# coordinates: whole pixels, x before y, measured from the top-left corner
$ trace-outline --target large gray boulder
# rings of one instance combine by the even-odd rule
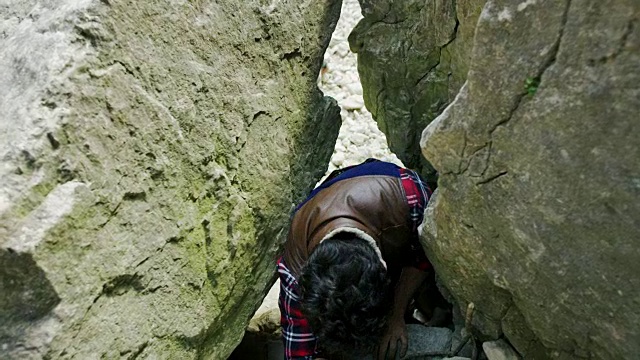
[[[475,26],[485,0],[436,0],[432,1],[416,0],[360,0],[363,17],[349,37],[351,49],[358,54],[358,69],[363,86],[365,104],[380,128],[385,133],[390,148],[406,166],[419,170],[430,182],[435,182],[436,176],[434,169],[420,154],[419,142],[422,131],[453,99],[465,80],[468,70]]]
[[[640,205],[640,2],[633,0],[538,1],[492,0],[484,7],[476,31],[468,79],[454,101],[423,133],[422,152],[440,173],[439,191],[429,210],[423,241],[438,273],[461,307],[475,302],[474,328],[486,340],[504,336],[525,359],[634,359],[640,351]]]
[[[285,233],[289,209],[309,190],[325,170],[340,126],[339,111],[334,101],[324,98],[315,86],[323,55],[341,7],[338,0],[296,2],[232,1],[9,0],[0,5],[0,269],[0,359],[112,358],[226,358],[241,338],[249,318],[272,280],[275,256]]]

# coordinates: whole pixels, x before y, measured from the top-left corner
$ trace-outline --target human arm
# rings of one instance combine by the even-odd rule
[[[402,271],[395,289],[393,308],[390,316],[387,330],[380,343],[378,351],[378,359],[385,359],[388,353],[392,359],[398,347],[397,343],[400,341],[400,356],[406,355],[408,344],[406,326],[404,319],[405,312],[414,294],[417,289],[427,277],[427,273],[419,269],[412,267],[404,267]]]

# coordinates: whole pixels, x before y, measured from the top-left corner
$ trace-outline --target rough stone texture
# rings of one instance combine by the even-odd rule
[[[513,348],[507,343],[502,339],[495,341],[484,342],[482,345],[483,350],[488,360],[520,360],[520,358]]]
[[[356,55],[349,51],[348,36],[354,27],[362,17],[358,0],[344,0],[341,7],[340,18],[336,26],[325,54],[323,68],[318,79],[318,87],[326,95],[335,99],[341,107],[342,124],[325,177],[338,168],[358,164],[371,157],[395,163],[402,166],[398,158],[389,151],[385,135],[378,128],[370,113],[364,108],[352,111],[346,109],[351,105],[347,101],[363,103],[362,96],[362,88],[358,77]],[[277,280],[248,324],[247,331],[251,333],[258,333],[267,338],[280,334],[280,314],[278,306],[278,297],[281,283]],[[256,349],[256,344],[251,342],[257,337],[246,336],[240,346],[244,349],[235,349],[241,358],[257,358],[253,352],[250,356],[243,353],[245,346],[252,349]],[[281,360],[282,356],[272,358]]]
[[[640,276],[640,161],[640,2],[633,0],[536,1],[498,0],[486,3],[478,23],[468,79],[453,103],[424,131],[422,145],[424,154],[440,173],[439,191],[430,207],[423,242],[437,271],[462,308],[469,302],[475,302],[474,327],[481,337],[496,339],[503,334],[524,358],[607,359],[635,358],[640,351]]]
[[[364,17],[356,27],[349,38],[352,51],[358,53],[358,68],[363,86],[365,104],[387,137],[390,148],[406,166],[419,170],[433,183],[436,178],[434,170],[420,155],[419,141],[421,132],[444,108],[454,97],[466,78],[475,25],[485,0],[437,0],[433,1],[411,0],[396,1],[386,0],[360,0]]]
[[[407,327],[408,349],[404,359],[425,360],[429,360],[442,359],[442,354],[450,353],[452,338],[452,331],[446,328],[428,327],[417,324],[409,324]],[[372,360],[373,356],[367,356],[362,360]],[[401,359],[398,355],[397,359]]]
[[[339,129],[339,110],[334,101],[323,99],[315,84],[323,53],[340,9],[339,0],[293,2],[239,1],[9,0],[0,4],[0,261],[0,358],[225,358],[240,340],[247,322],[270,283],[276,251],[282,241],[290,209],[325,171]]]
[[[452,331],[446,328],[426,327],[421,325],[409,324],[407,326],[408,338],[408,348],[406,358],[415,359],[429,359],[433,357],[433,355],[440,355],[449,351],[450,351],[452,338]]]

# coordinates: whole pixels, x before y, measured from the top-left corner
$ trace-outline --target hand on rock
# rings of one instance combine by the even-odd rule
[[[378,360],[383,360],[387,359],[387,354],[389,359],[395,359],[395,356],[398,349],[398,344],[399,342],[400,357],[404,357],[406,355],[408,347],[408,342],[406,325],[403,318],[401,317],[396,319],[392,319],[389,324],[387,330],[381,340],[378,350]]]

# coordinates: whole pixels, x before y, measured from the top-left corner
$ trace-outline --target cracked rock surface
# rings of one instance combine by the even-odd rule
[[[640,287],[640,251],[637,243],[640,238],[640,127],[640,3],[632,0],[544,1],[495,0],[486,2],[477,25],[466,82],[451,104],[424,131],[421,144],[424,155],[440,173],[438,193],[430,204],[422,242],[442,280],[460,306],[475,302],[474,328],[489,340],[504,337],[525,359],[613,359],[634,358],[640,351],[640,295],[632,290]]]
[[[444,0],[432,1],[410,0],[397,1],[385,0],[361,0],[364,17],[355,28],[349,38],[350,47],[358,56],[358,69],[363,86],[365,103],[379,127],[387,137],[390,148],[406,166],[419,170],[432,184],[436,179],[435,170],[420,154],[419,140],[423,129],[450,103],[466,79],[468,69],[475,26],[485,0]]]
[[[332,36],[329,46],[325,54],[324,61],[325,66],[319,78],[319,87],[325,95],[334,97],[341,107],[342,124],[327,173],[339,168],[357,164],[369,158],[374,158],[402,165],[398,157],[389,150],[386,137],[379,129],[364,103],[363,90],[357,68],[357,56],[349,50],[348,36],[362,18],[360,6],[357,0],[343,0],[340,18]]]
[[[273,262],[289,219],[287,211],[309,191],[326,169],[340,125],[339,110],[334,100],[323,97],[315,81],[339,11],[339,1],[317,1],[294,4],[258,1],[123,1],[19,0],[0,4],[0,264],[0,359],[125,358],[225,359],[241,338],[249,316],[254,311],[273,272]]]
[[[333,170],[363,162],[368,158],[374,158],[395,163],[402,166],[401,162],[388,148],[385,136],[378,128],[370,113],[366,108],[362,96],[362,90],[357,69],[357,62],[356,55],[350,51],[347,39],[354,27],[362,18],[360,6],[357,0],[343,0],[341,7],[341,13],[324,56],[324,67],[318,79],[318,86],[325,95],[333,97],[341,108],[340,115],[342,122],[336,143],[325,176],[329,175]],[[251,320],[248,328],[249,332],[262,332],[266,329],[280,330],[278,300],[280,283],[277,279]]]

